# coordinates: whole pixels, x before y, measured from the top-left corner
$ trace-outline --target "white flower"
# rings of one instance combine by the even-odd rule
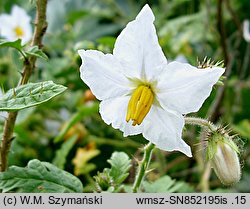
[[[5,38],[9,41],[14,41],[18,39],[22,39],[22,44],[26,43],[31,39],[32,35],[32,28],[30,22],[30,18],[27,14],[26,11],[19,7],[15,5],[12,8],[11,13],[10,15],[6,14],[4,14],[0,15],[0,35]]]
[[[113,54],[107,54],[94,50],[78,50],[83,62],[80,70],[82,79],[90,88],[97,99],[101,100],[100,107],[100,113],[103,119],[107,124],[111,124],[114,128],[119,129],[124,132],[124,136],[133,135],[142,133],[145,138],[164,150],[169,151],[178,150],[189,156],[192,156],[190,147],[181,139],[182,131],[184,124],[184,118],[182,114],[198,111],[204,101],[210,94],[212,87],[223,73],[224,69],[216,67],[203,69],[198,69],[188,64],[176,62],[172,62],[168,64],[166,59],[158,42],[155,28],[153,24],[155,18],[149,6],[145,5],[134,21],[130,22],[117,38],[114,49]]]

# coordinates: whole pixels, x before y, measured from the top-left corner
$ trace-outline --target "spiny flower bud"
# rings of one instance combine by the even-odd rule
[[[241,169],[238,155],[239,151],[237,145],[233,142],[232,138],[234,137],[228,135],[228,132],[223,129],[220,128],[213,132],[208,135],[208,142],[206,151],[207,159],[211,161],[211,164],[216,174],[220,180],[224,185],[231,185],[236,183],[240,180],[241,176]]]
[[[238,182],[239,181],[241,176],[241,172],[239,160],[237,153],[232,147],[225,143],[219,143],[217,146],[217,150],[211,162],[215,172],[223,184],[227,185],[231,185]]]
[[[98,172],[96,177],[95,175],[94,178],[96,182],[95,186],[98,192],[106,191],[111,187],[113,186],[113,181],[109,174],[109,169],[104,169],[104,171],[102,173]]]

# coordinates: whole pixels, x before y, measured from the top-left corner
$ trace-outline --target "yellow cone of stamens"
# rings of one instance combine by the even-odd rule
[[[24,33],[23,29],[19,26],[18,26],[14,28],[15,33],[17,37],[21,37],[25,34]]]
[[[127,122],[129,122],[130,118],[133,122],[132,126],[139,125],[140,125],[145,117],[148,113],[153,103],[154,97],[154,96],[153,92],[149,86],[145,85],[141,85],[134,91],[128,104],[126,119]]]

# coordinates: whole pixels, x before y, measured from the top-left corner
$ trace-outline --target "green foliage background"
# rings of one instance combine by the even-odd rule
[[[249,144],[250,134],[250,44],[243,39],[241,26],[244,19],[250,18],[250,4],[248,0],[237,1],[233,0],[157,0],[153,1],[137,0],[49,0],[48,5],[48,28],[44,41],[44,51],[49,61],[38,60],[37,68],[32,77],[31,82],[50,80],[68,87],[67,92],[45,104],[20,111],[15,129],[15,137],[9,155],[9,164],[24,167],[32,159],[49,162],[79,177],[83,185],[84,191],[89,192],[95,190],[94,176],[111,166],[107,161],[114,151],[124,151],[132,160],[132,166],[129,170],[129,175],[125,181],[126,185],[123,189],[129,191],[129,185],[133,182],[136,165],[136,158],[140,158],[141,152],[137,149],[147,142],[140,135],[124,138],[121,132],[105,124],[98,113],[98,101],[93,100],[87,87],[81,80],[79,76],[79,68],[81,61],[77,53],[77,49],[97,49],[107,53],[112,51],[116,38],[127,23],[135,17],[145,3],[150,5],[156,17],[155,23],[160,44],[168,60],[173,60],[183,55],[192,65],[197,65],[197,58],[201,60],[205,57],[210,57],[215,61],[224,60],[227,68],[227,78],[222,99],[218,99],[218,94],[223,87],[216,87],[201,109],[196,115],[203,117],[209,117],[213,120],[225,124],[230,124],[233,133],[238,134],[243,139],[238,142],[241,149],[242,178],[239,183],[231,187],[224,187],[212,171],[209,181],[209,191],[232,192],[250,192],[250,148]],[[202,177],[205,167],[201,146],[192,146],[194,158],[189,158],[178,152],[169,153],[158,150],[154,152],[151,166],[154,170],[147,175],[147,181],[144,185],[144,192],[177,192],[204,191],[202,185],[203,181]],[[18,52],[12,49],[2,48],[0,52],[0,86],[6,91],[14,87],[18,82],[22,65]],[[12,5],[17,4],[25,9],[34,19],[35,11],[34,3],[20,0],[7,1],[1,0],[0,5],[0,13],[9,13]],[[190,144],[195,144],[199,142],[199,129],[187,125],[183,138]],[[4,118],[0,116],[0,137],[3,128]],[[213,105],[220,100],[219,106],[214,110]],[[222,7],[222,15],[219,10],[220,3]],[[164,184],[169,186],[162,188]]]

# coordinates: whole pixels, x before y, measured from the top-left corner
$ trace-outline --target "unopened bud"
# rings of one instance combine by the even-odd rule
[[[240,180],[241,176],[241,170],[238,155],[236,151],[229,145],[225,143],[217,143],[217,150],[214,156],[211,160],[212,167],[213,167],[216,174],[223,184],[227,185],[231,185],[236,183]]]
[[[95,175],[94,178],[96,182],[95,186],[98,192],[106,191],[112,186],[113,182],[113,181],[110,176],[109,173],[109,169],[104,169],[104,171],[102,173],[98,172],[96,177]]]
[[[231,185],[236,183],[240,180],[241,176],[241,168],[238,155],[239,151],[238,147],[234,142],[233,140],[234,136],[229,136],[228,131],[227,131],[223,128],[218,128],[218,129],[212,132],[208,133],[207,139],[208,143],[207,145],[206,152],[207,160],[209,160],[216,174],[220,180],[224,185]]]

